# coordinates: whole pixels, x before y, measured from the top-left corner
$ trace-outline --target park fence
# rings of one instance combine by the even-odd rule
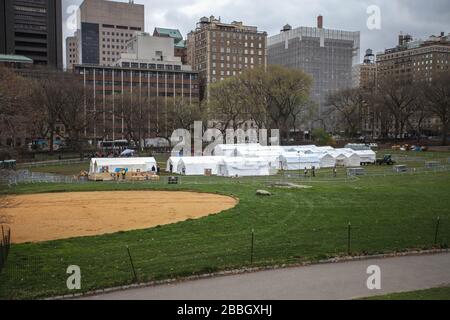
[[[39,172],[35,172],[25,169],[24,170],[10,171],[5,171],[1,173],[0,180],[0,184],[11,186],[24,183],[67,183],[84,182],[76,177],[49,173]]]
[[[274,228],[254,228],[250,222],[243,227],[235,229],[216,224],[214,232],[210,232],[208,227],[196,222],[187,222],[185,228],[179,228],[176,237],[160,228],[155,228],[111,235],[104,241],[95,241],[92,237],[76,238],[63,242],[55,242],[43,243],[35,248],[48,248],[43,255],[43,250],[29,250],[18,253],[8,264],[0,276],[0,281],[7,289],[0,298],[35,298],[37,294],[51,295],[70,294],[114,286],[207,274],[229,270],[288,265],[333,259],[340,257],[371,255],[393,252],[401,252],[407,249],[447,249],[450,238],[450,221],[447,217],[441,218],[430,216],[426,218],[417,218],[386,221],[381,220],[370,224],[365,219],[343,220],[337,224],[327,224],[317,220],[306,224],[283,221],[274,221]],[[81,290],[69,290],[66,285],[69,275],[69,266],[79,266],[81,273]],[[291,218],[295,219],[295,212],[287,213],[287,219]]]
[[[9,253],[10,247],[11,232],[9,227],[5,225],[0,225],[1,232],[0,237],[1,235],[0,242],[0,273],[5,265]]]

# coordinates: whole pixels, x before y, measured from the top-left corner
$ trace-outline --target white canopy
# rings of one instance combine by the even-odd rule
[[[166,167],[165,171],[168,172],[170,172],[170,166],[172,163],[172,173],[181,173],[179,172],[178,171],[178,164],[181,159],[181,157],[177,157],[173,156],[171,158],[170,156],[166,163]]]
[[[300,152],[286,152],[279,156],[279,162],[283,170],[302,170],[306,168],[310,170],[313,166],[317,169],[320,168],[320,163],[318,155],[314,154],[307,154]]]
[[[151,157],[131,157],[127,158],[92,158],[90,162],[90,168],[89,173],[113,172],[117,169],[124,169],[130,172],[137,172],[135,171],[147,172],[151,171],[153,165],[156,169],[157,165],[155,158]]]
[[[320,167],[323,168],[331,168],[335,166],[336,165],[336,161],[334,157],[331,154],[327,153],[319,153],[318,156],[320,163]]]
[[[376,154],[374,151],[370,150],[355,150],[354,153],[358,155],[361,159],[361,162],[368,163],[375,163],[376,159]]]
[[[218,175],[228,177],[234,177],[257,176],[265,176],[272,175],[277,173],[277,169],[271,169],[268,163],[265,159],[259,158],[237,157],[228,157],[221,160],[218,166]]]
[[[205,175],[205,170],[210,169],[213,175],[217,174],[217,170],[218,164],[223,158],[222,156],[202,156],[198,157],[181,157],[177,165],[177,170],[180,174],[189,175]]]

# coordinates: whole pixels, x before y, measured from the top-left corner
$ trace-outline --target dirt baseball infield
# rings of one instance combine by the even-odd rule
[[[35,242],[82,236],[90,236],[152,227],[210,215],[234,207],[238,201],[232,197],[210,194],[191,192],[139,191],[114,191],[112,192],[87,192],[53,193],[10,196],[6,197],[6,204],[0,211],[4,223],[11,226],[12,243]]]

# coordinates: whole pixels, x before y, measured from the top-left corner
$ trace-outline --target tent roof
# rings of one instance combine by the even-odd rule
[[[317,154],[309,154],[293,152],[287,152],[280,155],[280,159],[284,159],[289,162],[297,162],[314,161],[318,162],[319,158]]]
[[[179,161],[181,161],[185,164],[215,164],[222,160],[224,158],[221,156],[200,156],[198,157],[181,157]]]
[[[156,161],[155,158],[151,157],[131,157],[127,158],[92,158],[91,160],[91,164],[97,163],[96,164],[101,166],[114,165],[134,165],[150,163],[155,163],[156,165]]]

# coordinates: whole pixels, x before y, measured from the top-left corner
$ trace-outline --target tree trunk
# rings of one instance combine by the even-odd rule
[[[443,124],[442,133],[442,145],[445,146],[447,145],[448,126],[448,124]]]
[[[53,139],[54,141],[54,130],[52,129],[50,129],[50,138],[49,153],[52,154],[53,154],[54,145],[53,141],[54,143]]]

